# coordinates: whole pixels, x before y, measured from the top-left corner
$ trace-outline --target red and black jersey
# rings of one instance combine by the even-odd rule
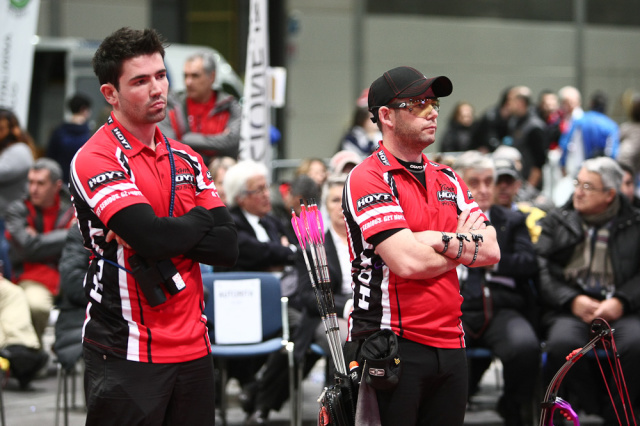
[[[379,149],[352,170],[346,183],[343,196],[343,209],[347,228],[352,265],[354,300],[354,309],[351,315],[349,335],[350,340],[360,339],[379,329],[391,329],[399,336],[427,345],[440,348],[464,348],[464,334],[460,317],[462,298],[455,269],[430,279],[413,280],[397,276],[374,251],[375,247],[367,241],[373,236],[383,231],[401,228],[407,228],[414,232],[429,230],[456,232],[458,216],[464,209],[479,210],[478,206],[463,180],[449,167],[429,161],[424,154],[426,189],[411,172],[402,165],[386,150],[381,141]]]
[[[70,187],[80,228],[86,245],[95,253],[85,280],[85,292],[89,301],[83,336],[85,345],[91,345],[102,353],[141,362],[168,363],[188,361],[210,354],[204,309],[202,280],[199,263],[180,255],[171,259],[186,284],[186,288],[160,305],[151,307],[138,287],[127,260],[135,251],[118,244],[106,243],[107,224],[113,215],[124,208],[136,204],[149,204],[158,217],[168,217],[172,182],[170,160],[164,138],[157,127],[155,135],[155,151],[144,145],[131,134],[112,116],[78,152],[72,161]],[[175,166],[175,200],[173,216],[182,216],[198,205],[208,209],[223,206],[206,167],[199,155],[186,145],[170,140]]]

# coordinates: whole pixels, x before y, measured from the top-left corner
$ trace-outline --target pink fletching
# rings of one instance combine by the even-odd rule
[[[298,222],[299,220],[296,216],[294,212],[292,210],[292,216],[291,223],[297,238],[300,245],[303,249],[306,248],[306,243],[305,239],[303,235],[300,231]]]

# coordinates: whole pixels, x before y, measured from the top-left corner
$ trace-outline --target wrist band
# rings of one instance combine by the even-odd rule
[[[462,254],[463,248],[463,244],[464,246],[463,240],[465,240],[468,242],[470,241],[466,235],[467,234],[460,233],[456,233],[456,238],[460,241],[459,246],[459,250],[457,256],[454,258],[456,259],[460,258]]]
[[[442,251],[441,251],[437,253],[443,254],[447,252],[448,248],[449,241],[453,239],[453,237],[448,235],[443,232],[442,233],[442,240],[444,244],[444,247]]]
[[[469,264],[468,266],[470,266],[476,261],[478,252],[479,250],[479,242],[483,242],[483,236],[480,234],[476,234],[470,233],[472,239],[475,243],[475,250],[474,255],[472,260]]]

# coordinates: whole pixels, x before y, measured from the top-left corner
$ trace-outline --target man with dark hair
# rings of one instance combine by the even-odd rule
[[[390,361],[385,369],[401,365],[402,370],[395,389],[388,390],[395,381],[384,382],[376,392],[382,425],[463,425],[468,384],[464,336],[461,320],[461,301],[455,266],[461,264],[477,267],[495,264],[500,258],[495,229],[491,226],[462,179],[449,167],[428,161],[422,150],[435,142],[440,97],[451,95],[452,82],[445,76],[428,78],[414,68],[402,66],[389,70],[371,84],[367,101],[374,120],[379,123],[383,137],[378,150],[350,171],[344,188],[342,205],[348,232],[353,281],[354,303],[349,322],[350,328],[345,350],[346,362],[357,360],[363,366],[362,350],[365,339],[379,331],[391,339],[389,346],[380,348],[380,352],[389,354],[392,347],[396,347],[399,364]]]
[[[79,148],[88,140],[91,135],[91,131],[88,124],[88,121],[91,115],[91,100],[87,97],[81,94],[76,94],[67,101],[67,106],[71,114],[70,119],[57,127],[52,134],[47,147],[47,156],[57,161],[62,168],[63,176],[63,181],[65,184],[69,182],[69,168],[73,157]]]
[[[115,425],[132,424],[174,425],[179,424],[215,424],[214,373],[206,324],[200,263],[229,266],[234,265],[238,253],[235,227],[228,211],[220,200],[203,159],[186,145],[163,137],[156,124],[166,116],[168,85],[162,40],[155,30],[147,29],[143,31],[121,28],[103,40],[93,59],[94,70],[101,83],[100,91],[113,110],[107,121],[78,152],[72,161],[70,187],[84,245],[93,252],[84,287],[89,304],[84,329],[85,391],[88,411],[87,424]]]
[[[188,145],[201,154],[207,163],[214,157],[226,156],[237,159],[239,150],[241,115],[241,108],[234,96],[213,88],[216,78],[216,64],[214,56],[209,52],[200,52],[188,57],[184,65],[185,92],[176,94],[175,99],[171,99],[171,108],[161,126],[164,133],[179,140]]]

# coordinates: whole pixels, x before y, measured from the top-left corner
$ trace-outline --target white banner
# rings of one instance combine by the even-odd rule
[[[0,106],[13,110],[23,128],[27,127],[34,52],[34,46],[32,40],[36,30],[40,0],[0,0]]]
[[[268,0],[250,0],[249,29],[243,99],[243,112],[241,130],[239,158],[243,160],[251,159],[255,161],[262,162],[270,169],[271,165],[270,120],[270,107],[269,103],[270,81],[268,70],[269,64],[268,6]]]

